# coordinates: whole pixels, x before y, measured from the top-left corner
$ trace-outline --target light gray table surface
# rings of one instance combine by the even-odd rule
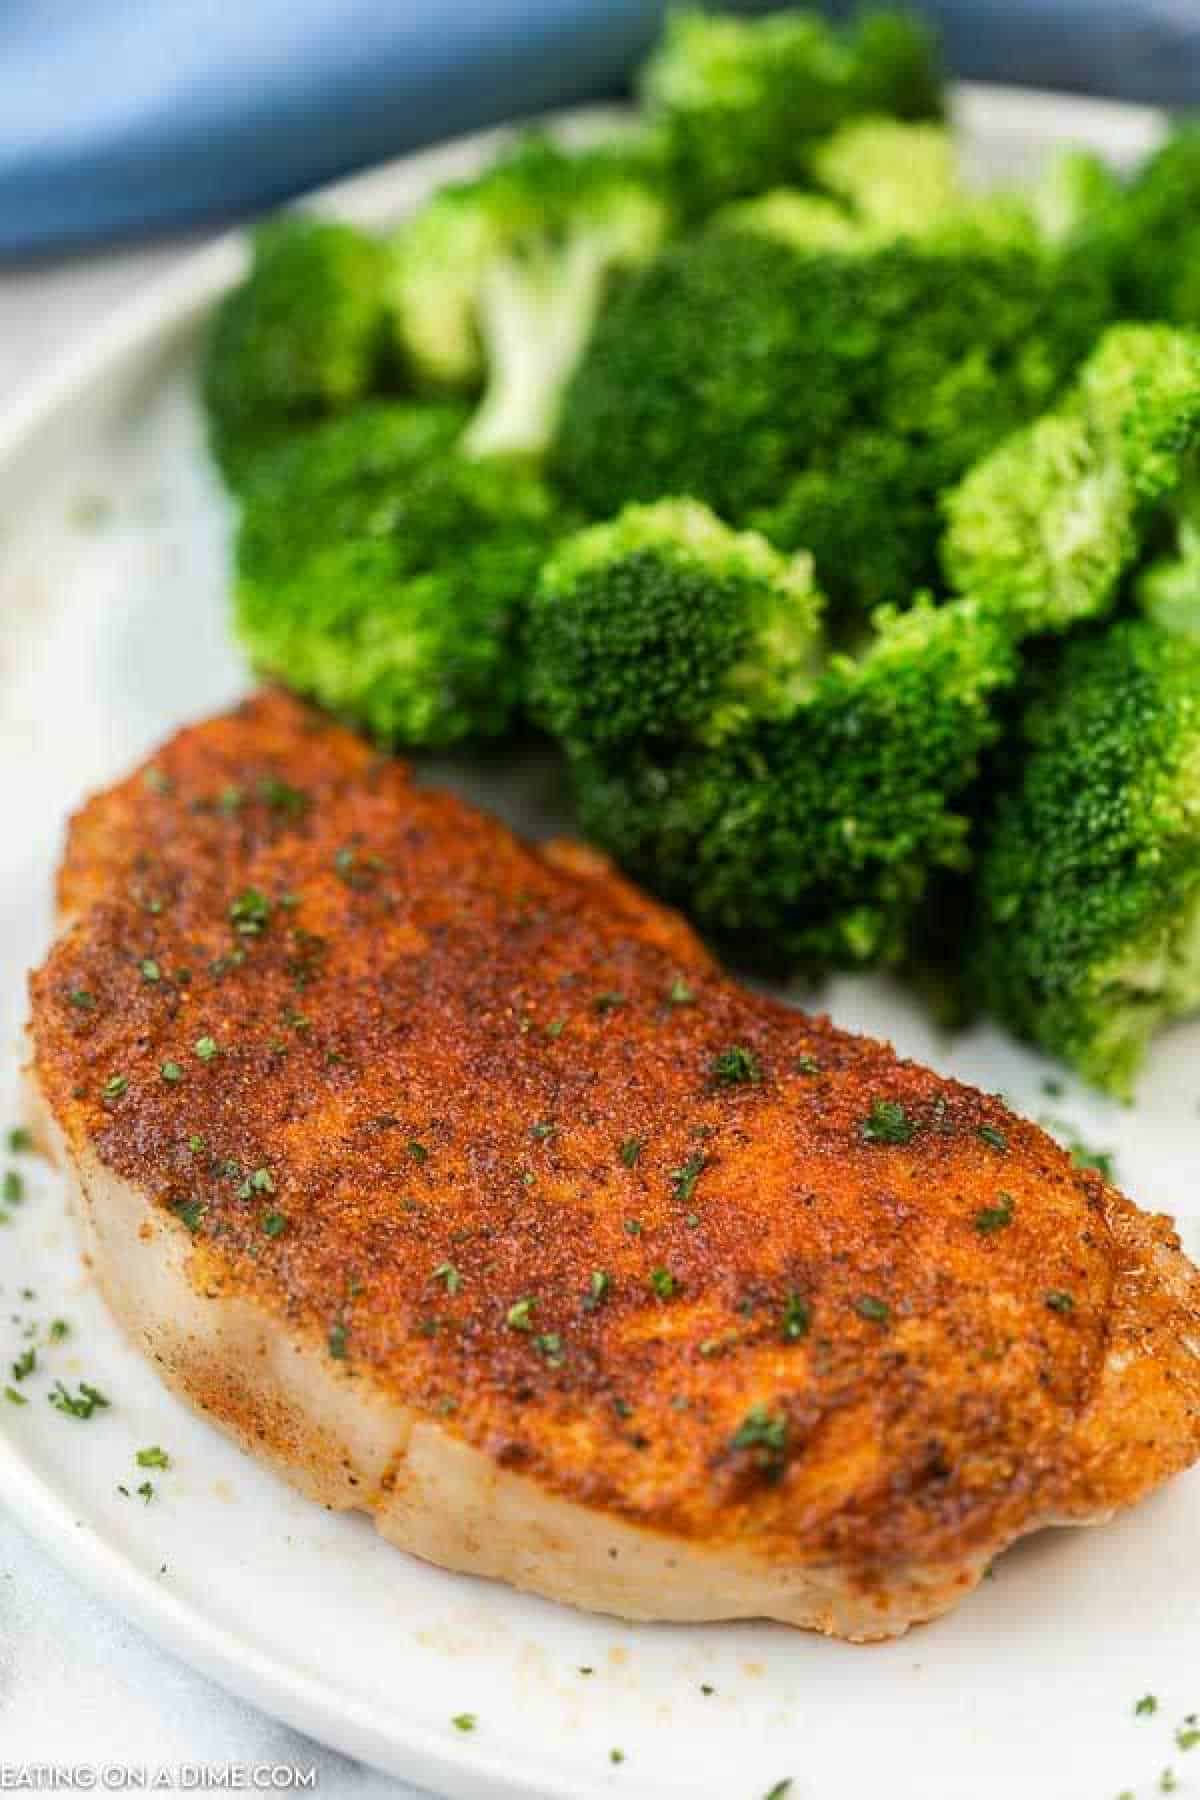
[[[0,1769],[38,1764],[103,1769],[105,1765],[141,1765],[155,1770],[199,1763],[316,1765],[318,1794],[329,1800],[414,1800],[417,1791],[318,1746],[193,1672],[85,1591],[24,1534],[20,1522],[0,1507]],[[187,252],[176,243],[0,272],[0,409],[63,349]]]

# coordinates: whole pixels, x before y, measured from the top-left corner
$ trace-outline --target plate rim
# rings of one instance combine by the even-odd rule
[[[315,1677],[219,1623],[148,1576],[74,1511],[7,1433],[0,1429],[0,1503],[54,1560],[167,1651],[277,1719],[337,1750],[450,1797],[526,1800],[534,1790],[512,1770],[510,1752],[480,1740],[450,1740],[414,1717],[383,1735],[372,1703],[340,1690],[327,1690]],[[248,228],[243,224],[181,258],[177,266],[102,318],[19,388],[0,416],[0,474],[36,450],[37,439],[123,361],[150,356],[169,335],[189,327],[239,275],[247,255]],[[956,122],[965,129],[1019,140],[1035,134],[1044,141],[1101,140],[1130,157],[1145,153],[1163,136],[1167,118],[1156,108],[1101,98],[1009,85],[955,82],[950,88]],[[483,157],[521,127],[536,123],[554,131],[586,133],[629,113],[625,108],[588,106],[568,108],[454,137],[306,193],[298,204],[365,224],[380,224],[398,181],[432,184]],[[553,1790],[563,1800],[598,1800],[612,1785],[582,1774]]]

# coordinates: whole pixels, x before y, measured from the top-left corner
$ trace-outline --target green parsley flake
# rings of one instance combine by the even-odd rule
[[[8,1204],[18,1204],[24,1199],[24,1183],[21,1175],[16,1169],[10,1169],[5,1172],[2,1185],[2,1194],[4,1202]]]
[[[447,1294],[453,1296],[460,1292],[464,1284],[463,1277],[457,1268],[450,1262],[444,1261],[434,1270],[432,1279],[442,1281]]]
[[[671,1298],[676,1292],[677,1285],[675,1277],[668,1269],[662,1266],[656,1266],[650,1272],[649,1281],[651,1287],[657,1298],[664,1300]]]
[[[127,1077],[121,1074],[114,1074],[105,1081],[101,1091],[103,1098],[107,1100],[120,1098],[127,1092],[129,1084]]]
[[[622,1764],[625,1760],[625,1754],[622,1749],[614,1747],[610,1749],[609,1756],[610,1763],[614,1765]]]
[[[293,819],[301,817],[309,808],[309,797],[305,792],[276,777],[272,776],[261,779],[258,785],[259,798],[274,812]]]
[[[873,1103],[867,1119],[860,1125],[860,1134],[865,1142],[872,1143],[900,1145],[910,1143],[916,1128],[901,1103],[877,1099]]]
[[[675,1198],[686,1201],[692,1198],[699,1177],[707,1165],[707,1157],[701,1152],[694,1152],[681,1167],[671,1172],[672,1190]]]
[[[36,1370],[37,1362],[36,1350],[31,1345],[11,1364],[11,1373],[14,1381],[19,1382],[23,1381]]]
[[[792,1778],[785,1778],[774,1785],[765,1796],[765,1800],[785,1800],[785,1796],[789,1794],[792,1787]]]
[[[7,1147],[10,1153],[19,1154],[31,1152],[33,1148],[33,1137],[31,1132],[27,1127],[18,1126],[10,1129],[7,1135]]]
[[[668,1004],[674,1007],[688,1006],[694,1004],[696,999],[696,994],[686,981],[678,976],[672,983],[667,995]]]
[[[805,1075],[814,1075],[820,1073],[820,1065],[816,1058],[810,1054],[804,1053],[796,1058],[793,1065],[795,1072]]]
[[[68,996],[69,1003],[78,1010],[86,1012],[95,1010],[97,1003],[94,997],[89,991],[80,988],[76,988],[69,991]]]
[[[1193,1725],[1186,1724],[1177,1729],[1175,1736],[1175,1741],[1179,1751],[1188,1752],[1200,1743],[1200,1727]]]
[[[211,1061],[219,1054],[217,1042],[210,1036],[206,1035],[197,1039],[193,1047],[195,1055],[202,1061],[206,1063]]]
[[[855,1310],[860,1317],[875,1323],[884,1324],[890,1322],[891,1312],[888,1304],[874,1296],[866,1295],[855,1301]]]
[[[1050,1310],[1063,1315],[1073,1312],[1075,1304],[1073,1296],[1068,1292],[1060,1290],[1051,1290],[1045,1296],[1045,1304]]]
[[[472,1732],[476,1729],[478,1721],[476,1714],[469,1712],[460,1712],[452,1717],[451,1723],[458,1731],[466,1733]]]
[[[626,1004],[626,997],[620,991],[605,991],[594,997],[593,1004],[593,1010],[599,1014],[603,1015],[621,1008]]]
[[[793,1291],[788,1295],[784,1308],[781,1330],[784,1341],[796,1341],[808,1335],[811,1324],[811,1307],[799,1294]]]
[[[329,1332],[327,1342],[329,1353],[336,1360],[345,1360],[347,1352],[347,1330],[345,1324],[339,1321],[333,1325]]]
[[[229,908],[229,917],[235,929],[240,935],[250,937],[259,936],[265,929],[271,917],[271,903],[261,891],[250,886],[234,899]]]
[[[1008,1227],[1012,1221],[1014,1209],[1013,1197],[1008,1193],[1000,1190],[993,1205],[981,1209],[975,1214],[974,1223],[976,1231],[982,1235],[992,1235]]]
[[[89,1420],[97,1410],[107,1409],[111,1403],[98,1389],[84,1381],[78,1382],[78,1395],[72,1395],[60,1379],[47,1397],[51,1405],[62,1414],[82,1420]]]
[[[51,1322],[49,1329],[49,1337],[52,1342],[60,1342],[66,1339],[70,1333],[70,1325],[65,1319],[57,1318]]]
[[[636,1137],[632,1137],[622,1141],[619,1150],[620,1161],[627,1168],[633,1168],[638,1162],[644,1147],[644,1140]]]
[[[1002,1130],[989,1124],[985,1124],[979,1128],[977,1134],[982,1141],[990,1147],[1001,1153],[1007,1152],[1008,1146],[1008,1138]]]
[[[597,1269],[592,1272],[589,1283],[589,1291],[585,1305],[592,1311],[602,1304],[610,1291],[611,1279],[608,1273],[601,1269]]]
[[[547,1120],[536,1123],[531,1127],[530,1136],[536,1141],[545,1142],[554,1138],[557,1132],[557,1127],[554,1122]]]
[[[261,1226],[265,1235],[272,1239],[280,1236],[286,1228],[287,1220],[285,1215],[275,1210],[264,1215],[261,1222]]]
[[[778,1474],[782,1469],[788,1441],[788,1424],[785,1414],[772,1412],[762,1405],[752,1408],[729,1440],[730,1448],[735,1451],[751,1451],[758,1466],[770,1475]]]
[[[8,1401],[14,1405],[23,1406],[29,1403],[27,1396],[19,1392],[13,1386],[6,1386],[4,1390],[5,1396]]]
[[[167,1060],[160,1065],[160,1074],[163,1080],[169,1083],[177,1083],[183,1080],[184,1072],[180,1064],[172,1060]]]
[[[532,1314],[537,1304],[536,1297],[525,1297],[511,1304],[506,1314],[506,1325],[513,1330],[527,1332],[532,1331]]]
[[[710,1076],[716,1084],[725,1086],[758,1085],[762,1080],[761,1067],[754,1053],[746,1047],[734,1045],[728,1048],[717,1055],[710,1064]]]
[[[206,1209],[203,1202],[185,1198],[172,1203],[171,1209],[193,1236],[198,1232]]]
[[[156,1468],[164,1470],[170,1468],[170,1459],[167,1453],[156,1444],[138,1451],[136,1455],[137,1466],[144,1468]]]
[[[407,1151],[412,1160],[419,1164],[425,1164],[429,1158],[429,1151],[420,1141],[413,1139],[407,1143]]]
[[[144,981],[152,985],[161,982],[161,968],[157,961],[151,958],[145,958],[140,963],[140,972]]]

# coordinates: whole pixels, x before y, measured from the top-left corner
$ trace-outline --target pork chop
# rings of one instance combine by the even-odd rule
[[[368,1511],[387,1538],[422,1557],[625,1618],[690,1620],[764,1616],[858,1640],[890,1636],[953,1605],[1013,1539],[1050,1523],[1099,1521],[1200,1455],[1200,1282],[1165,1217],[1149,1216],[998,1101],[732,983],[687,928],[578,846],[535,847],[284,696],[271,692],[174,738],[148,767],[87,804],[73,822],[59,882],[63,932],[32,983],[32,1073],[54,1141],[74,1179],[92,1267],[114,1313],[174,1387],[320,1502]]]

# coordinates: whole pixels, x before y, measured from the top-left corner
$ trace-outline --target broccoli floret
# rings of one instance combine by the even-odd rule
[[[1073,146],[1054,155],[1028,193],[1028,201],[1034,223],[1045,243],[1062,246],[1086,241],[1106,228],[1124,192],[1113,169],[1094,153]]]
[[[1107,310],[1107,291],[1090,270],[1021,246],[894,244],[868,254],[804,250],[754,231],[720,230],[668,248],[623,287],[604,310],[567,391],[552,464],[568,489],[593,516],[609,516],[627,502],[690,492],[735,525],[758,528],[783,548],[812,548],[818,532],[817,579],[832,601],[862,613],[879,600],[899,602],[937,574],[938,494],[1009,431],[1044,409],[1092,343]],[[854,471],[882,466],[902,473],[902,505],[866,509]]]
[[[1069,1062],[1099,1087],[1128,1097],[1149,1041],[1163,1023],[1200,1005],[1200,643],[1164,631],[1148,621],[1123,619],[1068,642],[1045,676],[1020,730],[1024,751],[1014,781],[996,800],[978,865],[972,970],[984,1003],[1022,1035]]]
[[[614,272],[648,260],[664,239],[671,219],[648,153],[638,144],[607,144],[573,153],[532,136],[474,181],[441,189],[398,233],[393,241],[389,291],[400,346],[419,380],[435,386],[486,386],[465,443],[475,454],[540,452],[553,432],[562,386],[574,366]]]
[[[923,600],[906,613],[886,611],[876,618],[876,636],[859,659],[836,655],[787,719],[757,721],[714,747],[682,748],[650,743],[616,752],[577,741],[567,746],[584,829],[658,893],[686,907],[703,927],[750,961],[813,965],[895,962],[904,955],[911,918],[933,872],[965,863],[967,820],[954,804],[972,779],[980,751],[996,734],[991,696],[1016,678],[1009,634],[972,601],[959,600],[938,608]]]
[[[1165,320],[1184,325],[1200,325],[1200,122],[1183,126],[1140,169],[1111,217],[1109,238],[1120,307],[1124,315]]]
[[[562,543],[544,568],[530,607],[527,650],[530,711],[558,737],[609,749],[651,738],[716,743],[752,719],[788,715],[812,685],[821,646],[821,598],[813,584],[811,559],[803,553],[788,559],[755,533],[735,533],[697,501],[667,499],[652,506],[626,508],[616,520],[586,529]]]
[[[1138,573],[1134,585],[1137,602],[1143,612],[1169,630],[1200,637],[1200,469],[1192,457],[1184,481],[1156,518],[1150,560]]]
[[[1109,609],[1147,531],[1155,507],[1181,480],[1200,429],[1200,338],[1160,325],[1128,325],[1106,331],[1060,408],[1011,437],[971,470],[946,501],[948,524],[942,559],[952,585],[1000,608],[1021,632],[1056,631]]]
[[[734,202],[718,210],[708,225],[711,231],[747,232],[801,250],[832,250],[848,253],[871,250],[878,241],[846,207],[830,197],[792,188],[777,188],[752,199]]]
[[[239,486],[260,454],[293,432],[350,406],[380,382],[386,351],[384,288],[386,257],[381,245],[349,226],[296,216],[273,221],[256,232],[251,271],[218,306],[206,347],[202,384],[213,453],[231,486]]]
[[[558,504],[536,477],[498,462],[465,457],[453,447],[454,409],[368,406],[309,432],[261,463],[246,496],[237,554],[236,625],[255,666],[321,702],[388,744],[437,745],[500,732],[509,724],[521,685],[517,640],[521,613],[540,567],[563,522]]]
[[[698,217],[731,199],[761,193],[776,186],[808,184],[814,147],[847,119],[867,112],[917,119],[941,116],[942,101],[936,49],[926,27],[903,13],[869,15],[853,31],[839,36],[817,13],[785,10],[754,21],[688,10],[671,14],[664,39],[643,70],[640,86],[643,101],[664,132],[673,185],[687,214]]]

